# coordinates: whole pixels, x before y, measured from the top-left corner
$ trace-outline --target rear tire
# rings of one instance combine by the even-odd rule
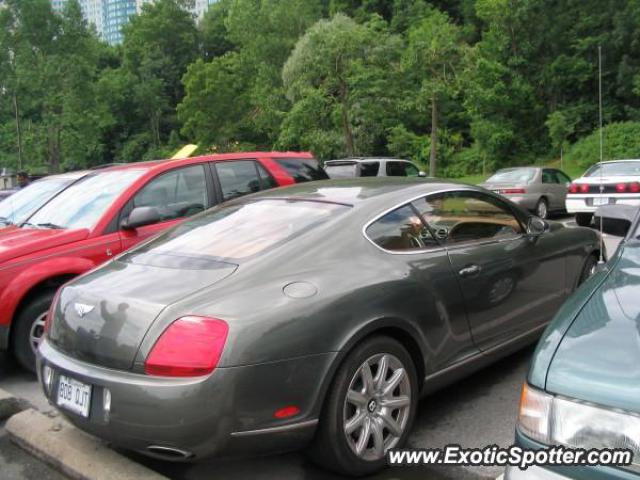
[[[391,448],[402,448],[412,427],[418,400],[418,384],[415,366],[411,357],[403,346],[394,339],[384,336],[376,336],[364,341],[349,354],[337,371],[325,401],[316,437],[308,453],[313,461],[319,465],[344,475],[357,476],[368,475],[386,467],[386,451]],[[384,375],[379,374],[384,367]]]
[[[575,219],[578,226],[585,227],[590,227],[593,216],[594,215],[591,213],[576,213],[575,215]]]
[[[55,291],[50,290],[42,293],[33,298],[20,312],[15,320],[15,325],[12,338],[12,347],[14,355],[20,364],[26,369],[35,373],[36,369],[35,355],[35,351],[44,331],[44,320],[55,295]]]
[[[535,209],[536,213],[537,216],[542,219],[547,219],[549,215],[548,204],[547,199],[543,197],[541,198],[540,198],[537,204]]]

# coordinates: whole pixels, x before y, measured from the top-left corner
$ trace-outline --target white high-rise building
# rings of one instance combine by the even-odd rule
[[[197,20],[201,19],[208,8],[210,4],[214,3],[217,0],[194,0],[194,6],[188,9],[196,16]],[[143,4],[155,2],[155,0],[136,0],[136,4],[137,12],[140,13]]]
[[[84,16],[88,22],[94,25],[99,35],[106,41],[111,44],[121,43],[122,39],[122,34],[121,30],[122,26],[126,24],[131,16],[140,13],[143,4],[152,2],[155,0],[79,0]],[[215,0],[194,0],[194,6],[190,10],[199,21],[208,8]],[[51,0],[53,10],[60,13],[68,0]],[[3,1],[4,0],[0,0],[0,5]]]

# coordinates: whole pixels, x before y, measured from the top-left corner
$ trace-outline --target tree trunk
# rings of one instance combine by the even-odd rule
[[[431,124],[431,144],[430,153],[429,176],[434,177],[436,176],[437,162],[437,158],[438,126],[438,122],[437,99],[435,94],[433,94],[431,100],[432,113]]]
[[[59,172],[60,166],[60,138],[61,132],[59,128],[50,126],[48,128],[48,153],[49,161],[48,170],[51,174]]]
[[[345,140],[346,153],[348,157],[353,157],[355,153],[354,152],[354,145],[353,134],[351,126],[348,112],[347,97],[347,87],[345,83],[341,81],[340,86],[340,99],[342,107],[342,121],[343,133]]]
[[[15,116],[16,124],[17,142],[18,164],[18,170],[22,170],[23,166],[22,138],[22,135],[20,119],[20,112],[18,102],[17,95],[14,91],[13,100]]]

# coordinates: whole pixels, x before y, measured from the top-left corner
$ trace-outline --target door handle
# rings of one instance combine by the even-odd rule
[[[481,269],[478,265],[470,265],[464,268],[463,268],[458,272],[461,277],[469,277],[474,276],[480,273]]]

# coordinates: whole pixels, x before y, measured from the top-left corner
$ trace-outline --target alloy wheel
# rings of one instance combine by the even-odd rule
[[[343,428],[350,448],[359,458],[369,461],[382,459],[388,449],[397,445],[407,427],[411,410],[411,386],[409,376],[406,369],[400,360],[392,354],[385,353],[374,355],[365,361],[356,371],[349,385],[344,403],[344,423]]]
[[[43,338],[47,312],[45,312],[36,318],[31,327],[30,332],[29,339],[31,348],[34,353],[35,354]]]

